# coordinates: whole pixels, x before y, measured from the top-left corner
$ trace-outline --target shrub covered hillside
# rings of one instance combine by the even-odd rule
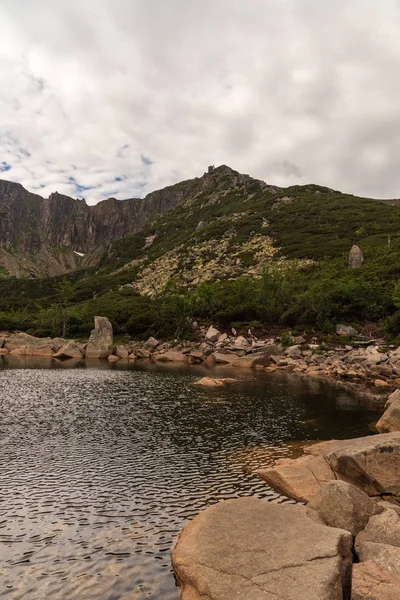
[[[181,183],[192,191],[182,195],[182,202],[167,213],[159,214],[133,235],[113,241],[103,255],[97,267],[50,279],[0,279],[0,329],[22,329],[38,335],[55,335],[64,332],[73,337],[88,336],[95,313],[110,317],[117,333],[140,337],[155,335],[166,337],[190,336],[190,320],[211,322],[222,327],[240,326],[296,328],[331,332],[337,322],[360,324],[381,321],[390,337],[400,335],[400,229],[400,208],[387,202],[359,198],[314,185],[275,188],[223,166],[210,170],[200,179]],[[353,244],[360,245],[366,261],[360,269],[348,270],[348,254]]]

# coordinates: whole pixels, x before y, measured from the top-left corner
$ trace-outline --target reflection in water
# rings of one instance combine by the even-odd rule
[[[340,392],[340,409],[336,403],[337,391],[315,380],[305,382],[296,377],[251,373],[236,374],[240,382],[227,389],[200,389],[189,384],[203,372],[202,368],[110,366],[105,361],[87,368],[79,363],[70,371],[61,362],[2,357],[0,407],[0,598],[34,600],[43,598],[77,600],[83,599],[110,600],[174,600],[178,597],[170,565],[171,542],[187,520],[209,505],[222,499],[250,495],[284,502],[251,472],[257,467],[271,465],[274,459],[298,453],[304,441],[367,434],[372,415],[360,410],[353,398]]]

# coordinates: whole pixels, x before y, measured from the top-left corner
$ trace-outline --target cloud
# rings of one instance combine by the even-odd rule
[[[400,148],[400,4],[395,0],[362,0],[327,2],[316,0],[142,0],[88,0],[78,3],[61,0],[40,0],[39,4],[22,0],[2,0],[0,7],[2,34],[0,41],[0,171],[7,177],[44,196],[56,191],[96,202],[111,195],[121,198],[134,197],[181,180],[201,175],[209,164],[226,164],[278,186],[313,182],[360,195],[380,197],[400,196],[400,171],[397,164]]]

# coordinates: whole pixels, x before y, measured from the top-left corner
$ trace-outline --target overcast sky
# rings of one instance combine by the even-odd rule
[[[400,198],[400,0],[72,0],[0,0],[0,178],[16,181],[46,197],[55,190],[93,203],[110,196],[121,198],[134,197],[181,180],[201,175],[210,164],[224,164],[278,186],[313,182],[360,195]]]

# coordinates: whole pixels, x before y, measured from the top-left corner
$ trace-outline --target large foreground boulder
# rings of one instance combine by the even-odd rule
[[[254,498],[244,498],[219,503],[203,512],[187,525],[179,537],[172,554],[172,562],[183,600],[342,600],[350,597],[350,578],[352,537],[348,532],[338,529],[330,528],[319,522],[317,514],[304,507],[292,505],[278,505]]]
[[[86,358],[94,358],[99,359],[106,358],[113,353],[113,330],[110,322],[106,317],[96,316],[94,318],[95,327],[91,332],[89,340],[86,349]]]
[[[384,568],[372,562],[357,563],[353,565],[352,590],[352,600],[399,600],[400,596],[400,578],[395,577]]]

